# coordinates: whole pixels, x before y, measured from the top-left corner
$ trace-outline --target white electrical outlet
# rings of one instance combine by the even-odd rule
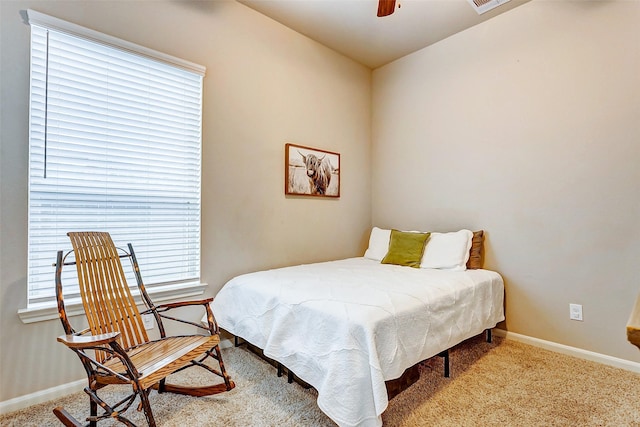
[[[578,304],[569,304],[570,308],[570,319],[572,320],[583,321],[582,305]]]
[[[146,330],[150,330],[154,328],[154,318],[153,314],[144,314],[143,316],[142,314],[143,323]]]

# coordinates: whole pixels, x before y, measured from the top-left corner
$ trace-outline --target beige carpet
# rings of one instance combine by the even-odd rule
[[[490,344],[477,337],[451,349],[451,378],[442,378],[442,359],[437,357],[422,364],[420,380],[391,401],[383,416],[384,426],[640,426],[640,375],[539,349],[517,342],[497,338]],[[314,390],[305,390],[297,384],[288,384],[285,376],[278,378],[273,367],[243,348],[224,349],[225,362],[237,385],[233,391],[210,397],[197,398],[152,393],[152,403],[159,426],[165,427],[224,426],[236,427],[259,426],[336,426],[316,407]],[[79,418],[88,410],[87,398],[82,392],[58,400],[49,402],[0,417],[0,426],[61,426],[51,412],[53,407],[60,405]],[[140,426],[146,426],[143,415],[134,411],[130,419]]]

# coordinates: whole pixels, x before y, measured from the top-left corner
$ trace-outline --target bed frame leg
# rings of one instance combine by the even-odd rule
[[[277,376],[280,377],[283,375],[283,365],[279,362],[277,362]],[[292,383],[293,381],[293,372],[292,374],[291,370],[287,370],[287,379],[288,383]]]
[[[449,379],[450,375],[450,368],[449,351],[448,349],[438,354],[438,356],[443,357],[444,361],[444,377]]]
[[[486,342],[488,343],[492,343],[492,331],[489,327],[489,329],[486,329]]]

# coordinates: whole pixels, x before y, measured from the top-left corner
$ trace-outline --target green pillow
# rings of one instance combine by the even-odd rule
[[[387,264],[393,264],[418,268],[420,267],[421,260],[425,247],[426,242],[431,233],[404,232],[396,230],[391,230],[389,249],[386,255],[380,263]]]

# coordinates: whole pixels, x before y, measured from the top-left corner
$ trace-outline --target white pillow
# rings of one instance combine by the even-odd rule
[[[441,233],[435,232],[431,233],[426,245],[420,267],[422,268],[443,269],[458,271],[466,270],[466,264],[469,258],[473,235],[472,231],[464,229],[456,232]]]
[[[366,251],[364,255],[365,258],[368,258],[373,260],[380,261],[385,257],[389,249],[389,245],[391,230],[381,229],[377,227],[373,227],[370,236],[368,249]]]

